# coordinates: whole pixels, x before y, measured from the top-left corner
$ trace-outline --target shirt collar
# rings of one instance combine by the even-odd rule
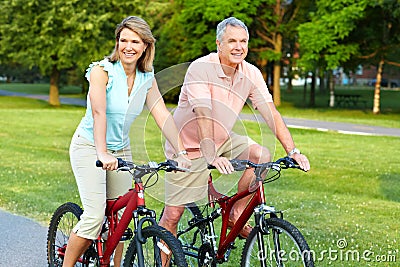
[[[211,53],[210,56],[210,60],[212,63],[216,63],[214,67],[219,78],[225,78],[227,77],[222,68],[218,55],[218,53]],[[238,78],[242,79],[244,76],[243,71],[243,67],[244,59],[241,64],[238,65]]]

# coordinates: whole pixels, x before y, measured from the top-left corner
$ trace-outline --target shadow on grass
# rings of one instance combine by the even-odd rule
[[[380,190],[385,198],[392,201],[399,202],[400,202],[400,174],[398,173],[389,173],[387,174],[382,175],[379,177],[380,183]]]

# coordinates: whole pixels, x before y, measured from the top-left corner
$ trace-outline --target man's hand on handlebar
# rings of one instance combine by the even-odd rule
[[[223,157],[216,157],[212,163],[210,164],[213,165],[220,173],[225,174],[230,174],[234,172],[234,168],[231,163],[227,158]]]
[[[191,161],[187,156],[187,155],[182,154],[172,160],[176,161],[178,164],[177,168],[180,172],[181,171],[189,172],[190,170],[191,165],[192,165]]]
[[[308,159],[305,155],[297,153],[294,153],[294,154],[290,156],[295,160],[302,170],[306,171],[306,172],[310,170],[310,164]]]

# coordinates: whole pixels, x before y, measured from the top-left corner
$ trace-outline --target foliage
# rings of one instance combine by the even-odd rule
[[[35,0],[2,1],[0,17],[0,64],[6,64],[13,62],[24,65],[31,68],[36,66],[40,68],[43,75],[51,76],[53,85],[58,87],[58,76],[62,70],[78,69],[83,77],[83,72],[90,62],[101,59],[111,53],[115,43],[114,31],[116,26],[125,17],[131,15],[141,16],[147,14],[144,18],[149,19],[152,15],[156,14],[158,9],[162,8],[163,3],[156,1],[148,2],[145,6],[141,0],[127,1],[121,1],[111,0],[99,2],[94,0],[83,1],[75,0],[57,0],[53,1]]]
[[[299,30],[301,53],[301,62],[310,69],[317,63],[322,61],[326,62],[328,69],[334,69],[341,65],[353,69],[360,64],[368,65],[371,64],[377,65],[383,54],[387,57],[391,51],[399,50],[400,30],[399,24],[400,16],[400,5],[398,1],[394,0],[381,1],[377,0],[373,1],[367,0],[354,1],[340,0],[329,1],[317,0],[316,5],[317,9],[315,13],[311,14],[311,21],[303,24],[299,26]]]
[[[301,51],[301,62],[309,69],[313,69],[314,64],[322,60],[326,61],[328,69],[334,69],[342,63],[347,61],[351,55],[357,53],[358,45],[353,43],[347,44],[342,42],[352,31],[356,26],[355,21],[363,17],[365,8],[370,1],[366,0],[354,1],[350,2],[346,0],[336,0],[332,1],[316,0],[317,10],[311,14],[311,21],[300,25],[299,28],[299,39]]]
[[[226,1],[219,0],[210,2],[206,0],[179,0],[173,2],[169,8],[165,11],[164,16],[168,17],[159,33],[160,37],[160,41],[156,55],[159,68],[164,68],[175,64],[194,60],[196,58],[216,50],[215,38],[216,39],[215,33],[217,24],[226,17],[234,16],[242,20],[246,23],[252,22],[251,15],[255,13],[260,0],[254,1],[246,0],[242,1],[238,0],[233,0],[227,6]]]
[[[240,19],[248,26],[250,35],[249,48],[249,54],[246,60],[256,65],[264,75],[265,80],[271,80],[268,76],[275,75],[274,82],[274,98],[279,104],[279,78],[281,73],[279,66],[272,71],[267,64],[280,66],[282,55],[286,55],[289,51],[293,54],[294,44],[287,52],[286,47],[291,46],[282,44],[295,43],[297,25],[307,18],[307,11],[312,2],[308,0],[295,1],[265,0],[247,1],[231,1],[228,6],[225,1],[187,0],[179,0],[172,3],[164,12],[164,18],[162,27],[158,33],[160,37],[156,57],[158,70],[175,64],[190,61],[216,50],[215,35],[217,23],[228,17],[234,16]]]

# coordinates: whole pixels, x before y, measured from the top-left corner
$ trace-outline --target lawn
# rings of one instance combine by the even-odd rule
[[[395,150],[400,146],[400,138],[393,137],[344,135],[332,132],[320,132],[312,130],[290,129],[300,149],[309,156],[313,169],[308,173],[292,170],[285,171],[280,179],[266,186],[266,193],[269,203],[284,211],[285,217],[303,232],[317,258],[317,266],[399,266],[400,258],[399,250],[400,208],[400,164]],[[52,212],[62,203],[69,201],[80,203],[78,193],[69,163],[68,148],[71,137],[84,112],[84,108],[65,106],[58,108],[51,108],[43,101],[14,97],[0,97],[0,122],[3,126],[0,132],[0,159],[3,168],[0,172],[0,207],[14,213],[30,217],[44,225],[48,224]],[[140,162],[150,159],[159,161],[163,159],[161,146],[163,140],[152,119],[144,112],[131,131],[132,143],[134,147],[134,160]],[[266,129],[252,122],[243,122],[247,133],[256,140],[265,144],[274,152],[275,158],[283,156],[283,151]],[[147,205],[159,212],[162,207],[162,181],[148,191]],[[328,112],[330,118],[341,117],[352,117],[357,110],[335,110],[320,113],[319,118],[325,118]],[[310,112],[317,117],[318,111],[309,111],[304,108],[288,105],[281,113],[306,114]],[[221,188],[234,188],[236,178],[223,177],[219,180]],[[394,112],[388,112],[385,121],[386,125],[398,125],[399,115]],[[222,266],[236,266],[241,253],[238,249],[232,253],[230,261]],[[367,113],[364,121],[380,121],[379,117]],[[243,241],[238,241],[239,248]],[[359,117],[353,120],[360,121]]]

